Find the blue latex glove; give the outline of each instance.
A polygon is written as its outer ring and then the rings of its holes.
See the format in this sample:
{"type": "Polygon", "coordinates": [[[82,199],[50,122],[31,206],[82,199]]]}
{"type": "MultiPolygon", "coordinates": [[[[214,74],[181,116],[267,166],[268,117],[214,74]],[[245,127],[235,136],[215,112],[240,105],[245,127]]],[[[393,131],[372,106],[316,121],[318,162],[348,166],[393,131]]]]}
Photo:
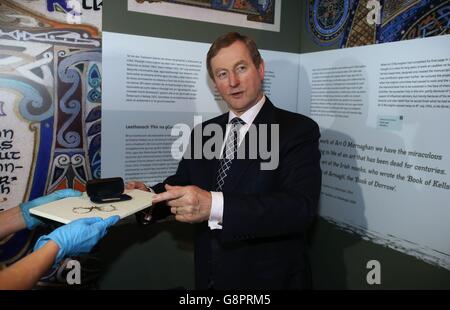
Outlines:
{"type": "Polygon", "coordinates": [[[35,207],[58,200],[63,198],[72,197],[78,197],[82,195],[82,193],[78,191],[71,189],[65,189],[63,190],[56,191],[46,196],[43,196],[27,202],[21,204],[20,207],[24,220],[28,229],[33,229],[40,225],[43,225],[43,222],[38,219],[38,217],[34,217],[29,213],[29,209],[35,207]]]}
{"type": "Polygon", "coordinates": [[[84,253],[90,252],[97,242],[106,235],[107,228],[113,225],[119,221],[120,217],[116,215],[108,218],[104,220],[99,217],[87,218],[78,219],[66,225],[59,227],[48,235],[41,236],[37,241],[33,251],[36,251],[49,241],[52,240],[57,243],[60,248],[56,258],[55,263],[59,263],[61,259],[67,256],[75,256],[84,253]]]}

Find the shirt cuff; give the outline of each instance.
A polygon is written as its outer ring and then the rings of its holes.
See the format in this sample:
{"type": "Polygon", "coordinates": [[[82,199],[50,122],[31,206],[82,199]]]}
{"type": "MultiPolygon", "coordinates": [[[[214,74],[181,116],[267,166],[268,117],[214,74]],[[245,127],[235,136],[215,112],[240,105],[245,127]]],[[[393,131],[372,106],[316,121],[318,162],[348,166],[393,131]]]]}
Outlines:
{"type": "Polygon", "coordinates": [[[154,193],[156,192],[152,189],[153,188],[148,185],[144,183],[144,185],[147,190],[152,193],[154,193]]]}
{"type": "Polygon", "coordinates": [[[212,200],[210,217],[208,221],[208,225],[211,230],[218,229],[222,229],[222,225],[223,213],[224,202],[223,193],[221,192],[213,192],[211,191],[212,200]]]}

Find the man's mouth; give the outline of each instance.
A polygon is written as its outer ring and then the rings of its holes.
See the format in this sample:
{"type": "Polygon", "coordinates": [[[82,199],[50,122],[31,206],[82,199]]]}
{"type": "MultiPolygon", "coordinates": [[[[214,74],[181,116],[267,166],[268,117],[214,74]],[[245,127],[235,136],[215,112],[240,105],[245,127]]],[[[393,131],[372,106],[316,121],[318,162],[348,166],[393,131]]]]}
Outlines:
{"type": "Polygon", "coordinates": [[[240,98],[242,97],[244,92],[242,91],[237,91],[230,93],[230,96],[236,99],[240,98]]]}

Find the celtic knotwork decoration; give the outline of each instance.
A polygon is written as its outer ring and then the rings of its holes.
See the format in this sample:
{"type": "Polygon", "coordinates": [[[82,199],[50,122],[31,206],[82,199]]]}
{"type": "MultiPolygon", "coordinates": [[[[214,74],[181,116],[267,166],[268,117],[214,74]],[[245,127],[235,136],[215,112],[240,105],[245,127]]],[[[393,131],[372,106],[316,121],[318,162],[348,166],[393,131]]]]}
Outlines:
{"type": "Polygon", "coordinates": [[[93,147],[89,149],[89,154],[91,161],[91,169],[92,177],[95,178],[100,178],[101,176],[101,160],[100,145],[101,143],[100,134],[93,139],[92,146],[93,147]]]}
{"type": "Polygon", "coordinates": [[[84,156],[81,154],[67,155],[69,154],[60,154],[55,157],[53,166],[51,168],[51,177],[49,185],[47,187],[49,192],[53,191],[61,184],[67,185],[66,187],[72,188],[75,178],[80,182],[85,183],[86,181],[86,162],[84,156]]]}
{"type": "Polygon", "coordinates": [[[99,89],[101,86],[101,75],[98,67],[95,63],[94,65],[90,67],[87,77],[89,86],[93,88],[88,92],[88,100],[94,103],[100,103],[101,101],[101,90],[99,89]]]}
{"type": "Polygon", "coordinates": [[[414,5],[417,4],[418,0],[387,0],[381,5],[383,5],[382,14],[382,20],[383,24],[387,23],[392,19],[401,14],[401,13],[406,11],[414,5]]]}
{"type": "Polygon", "coordinates": [[[53,76],[51,72],[51,64],[53,60],[53,53],[49,51],[44,53],[43,53],[41,58],[33,62],[17,67],[16,70],[23,76],[31,80],[50,88],[53,87],[53,76]],[[37,68],[42,75],[42,77],[34,73],[37,68]]]}
{"type": "Polygon", "coordinates": [[[101,144],[101,109],[100,105],[93,108],[88,115],[85,121],[86,122],[88,145],[88,153],[91,169],[92,176],[95,178],[100,178],[101,158],[100,150],[101,144]]]}
{"type": "Polygon", "coordinates": [[[134,0],[138,3],[142,3],[147,2],[151,3],[158,2],[166,2],[178,4],[223,11],[247,15],[247,20],[251,21],[267,23],[273,24],[274,22],[275,1],[280,1],[278,0],[212,0],[208,1],[200,0],[134,0]]]}
{"type": "Polygon", "coordinates": [[[348,20],[350,9],[350,0],[309,0],[308,5],[308,24],[310,32],[312,33],[316,42],[322,45],[329,45],[334,43],[338,37],[342,35],[345,26],[348,20]]]}
{"type": "Polygon", "coordinates": [[[431,9],[420,18],[411,26],[404,33],[401,39],[403,40],[406,39],[423,38],[432,36],[450,34],[450,1],[445,1],[447,2],[440,5],[431,7],[431,9]]]}
{"type": "Polygon", "coordinates": [[[39,122],[53,116],[54,108],[52,104],[52,98],[48,91],[44,86],[18,76],[10,76],[3,73],[0,77],[0,88],[11,89],[18,92],[22,95],[22,99],[20,100],[19,107],[20,114],[27,120],[31,122],[39,122]]]}
{"type": "Polygon", "coordinates": [[[217,9],[224,10],[228,10],[233,7],[235,0],[211,0],[211,4],[212,8],[217,9]]]}
{"type": "Polygon", "coordinates": [[[52,182],[53,184],[60,183],[61,181],[67,173],[68,170],[70,165],[70,159],[69,155],[65,154],[61,154],[56,157],[54,161],[54,167],[52,167],[52,182]]]}
{"type": "Polygon", "coordinates": [[[0,28],[3,29],[8,27],[17,29],[22,28],[43,28],[49,25],[41,21],[31,14],[27,14],[7,5],[7,2],[6,5],[0,5],[0,28]]]}
{"type": "Polygon", "coordinates": [[[89,89],[86,104],[86,113],[85,124],[88,149],[88,153],[92,177],[95,178],[100,178],[101,168],[101,154],[100,154],[101,138],[101,71],[99,67],[101,64],[93,62],[88,68],[87,79],[87,84],[86,88],[89,89]]]}
{"type": "Polygon", "coordinates": [[[368,16],[373,14],[371,12],[370,6],[368,6],[368,0],[360,0],[354,2],[354,6],[352,8],[349,20],[351,20],[351,23],[348,23],[341,41],[341,47],[352,47],[373,44],[377,43],[377,38],[376,37],[379,26],[375,23],[368,23],[368,16]]]}
{"type": "Polygon", "coordinates": [[[422,38],[450,33],[450,1],[430,0],[424,0],[413,3],[415,5],[407,5],[407,3],[402,7],[396,7],[395,16],[391,11],[390,15],[383,14],[383,22],[381,30],[377,35],[379,42],[391,42],[408,39],[422,38]]]}
{"type": "Polygon", "coordinates": [[[46,32],[42,33],[37,33],[21,30],[17,30],[6,32],[0,30],[0,36],[7,36],[16,40],[41,42],[57,44],[71,45],[91,47],[99,47],[100,43],[98,40],[89,38],[89,34],[85,32],[66,31],[62,30],[46,32]]]}
{"type": "Polygon", "coordinates": [[[78,117],[81,110],[80,94],[81,82],[81,76],[82,72],[75,66],[93,61],[101,62],[101,53],[98,51],[78,52],[63,58],[66,52],[62,51],[58,54],[62,59],[60,62],[57,70],[60,81],[66,84],[70,85],[68,90],[61,96],[59,103],[59,107],[61,111],[69,115],[69,118],[65,121],[57,135],[58,144],[66,148],[77,148],[81,147],[81,138],[78,132],[69,130],[70,127],[77,117],[78,117]]]}
{"type": "MultiPolygon", "coordinates": [[[[56,20],[47,17],[33,10],[21,1],[2,0],[0,7],[0,38],[5,38],[17,41],[28,41],[55,44],[66,46],[74,46],[97,47],[101,47],[101,41],[97,39],[99,35],[98,29],[90,25],[84,24],[77,24],[60,22],[56,20]]],[[[65,4],[64,0],[60,2],[65,4]]]]}
{"type": "Polygon", "coordinates": [[[80,180],[84,182],[88,181],[87,180],[85,166],[86,168],[86,164],[85,157],[80,154],[76,154],[71,157],[71,164],[76,177],[80,180]]]}

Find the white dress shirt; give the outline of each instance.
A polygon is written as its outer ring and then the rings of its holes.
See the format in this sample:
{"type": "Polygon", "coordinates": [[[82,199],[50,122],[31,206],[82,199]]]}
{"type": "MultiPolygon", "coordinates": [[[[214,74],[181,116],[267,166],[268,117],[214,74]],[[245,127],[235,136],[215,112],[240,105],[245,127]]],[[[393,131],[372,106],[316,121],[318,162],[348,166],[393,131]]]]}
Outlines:
{"type": "MultiPolygon", "coordinates": [[[[224,202],[223,193],[211,191],[212,200],[210,217],[208,222],[208,226],[212,229],[222,229],[222,225],[224,202]]],[[[240,145],[242,141],[257,115],[261,109],[266,99],[264,94],[260,101],[248,110],[242,114],[239,118],[243,120],[246,123],[239,130],[238,144],[240,145]]],[[[230,124],[227,125],[224,142],[221,149],[220,156],[222,156],[223,150],[225,146],[225,143],[230,132],[231,128],[230,124]]],[[[229,113],[229,118],[228,122],[230,122],[233,118],[238,117],[235,113],[230,110],[229,113]]]]}

